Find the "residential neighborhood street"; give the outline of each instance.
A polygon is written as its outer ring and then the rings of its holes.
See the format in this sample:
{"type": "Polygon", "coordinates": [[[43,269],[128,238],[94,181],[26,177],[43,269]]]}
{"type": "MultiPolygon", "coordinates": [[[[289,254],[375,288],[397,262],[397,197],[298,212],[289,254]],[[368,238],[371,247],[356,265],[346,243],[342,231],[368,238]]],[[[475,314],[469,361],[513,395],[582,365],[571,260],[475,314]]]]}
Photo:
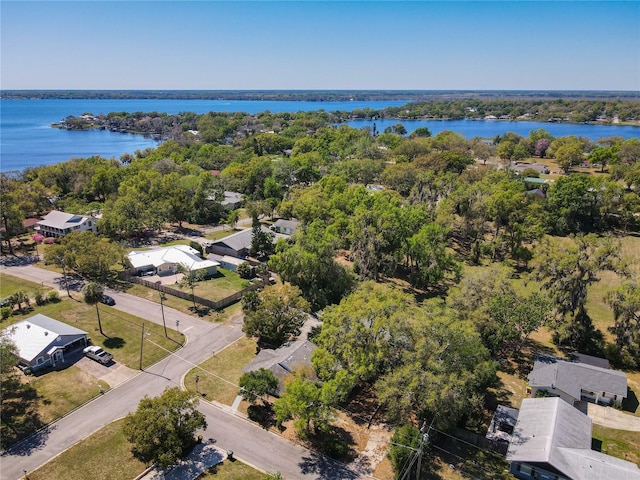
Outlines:
{"type": "MultiPolygon", "coordinates": [[[[60,419],[4,454],[0,460],[0,479],[9,480],[21,478],[24,471],[32,471],[95,431],[136,409],[140,399],[146,396],[158,396],[168,387],[180,386],[183,377],[191,368],[243,336],[240,324],[213,324],[165,307],[165,318],[174,329],[176,320],[180,320],[180,330],[187,338],[185,346],[75,411],[60,419]]],[[[233,450],[235,457],[265,471],[281,471],[286,479],[307,478],[359,478],[358,474],[351,471],[345,465],[318,455],[262,429],[226,408],[202,401],[199,409],[206,415],[208,425],[204,438],[213,438],[217,446],[226,450],[233,450]]],[[[128,294],[108,291],[116,300],[116,307],[151,322],[163,324],[159,305],[128,294]]],[[[59,274],[31,266],[2,267],[1,272],[59,288],[59,274]]]]}

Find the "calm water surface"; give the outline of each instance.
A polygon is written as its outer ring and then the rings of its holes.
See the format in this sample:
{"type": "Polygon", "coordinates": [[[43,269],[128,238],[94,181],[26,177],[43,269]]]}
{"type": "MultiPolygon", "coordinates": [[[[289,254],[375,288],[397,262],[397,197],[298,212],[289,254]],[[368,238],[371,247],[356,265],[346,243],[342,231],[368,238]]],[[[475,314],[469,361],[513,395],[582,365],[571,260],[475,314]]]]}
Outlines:
{"type": "MultiPolygon", "coordinates": [[[[73,131],[55,129],[50,126],[70,115],[78,116],[84,113],[97,114],[123,111],[132,112],[158,112],[173,113],[186,112],[205,113],[211,111],[257,113],[268,110],[272,112],[291,112],[320,110],[333,111],[350,111],[367,108],[378,109],[406,104],[406,101],[362,101],[340,102],[192,100],[167,100],[149,99],[127,100],[86,100],[76,99],[48,100],[0,100],[0,171],[22,170],[27,167],[57,163],[76,157],[88,157],[94,155],[119,158],[122,154],[157,146],[158,142],[140,135],[116,133],[101,130],[73,131]]],[[[434,135],[443,130],[454,130],[469,139],[475,136],[490,137],[512,131],[526,137],[532,129],[544,128],[556,137],[571,135],[584,136],[594,140],[604,137],[618,135],[625,138],[640,137],[640,127],[577,125],[527,122],[473,121],[416,121],[401,121],[409,132],[419,127],[427,126],[434,135]]],[[[376,127],[379,132],[399,122],[395,120],[376,120],[376,127]]],[[[373,121],[347,121],[354,128],[373,127],[373,121]]]]}

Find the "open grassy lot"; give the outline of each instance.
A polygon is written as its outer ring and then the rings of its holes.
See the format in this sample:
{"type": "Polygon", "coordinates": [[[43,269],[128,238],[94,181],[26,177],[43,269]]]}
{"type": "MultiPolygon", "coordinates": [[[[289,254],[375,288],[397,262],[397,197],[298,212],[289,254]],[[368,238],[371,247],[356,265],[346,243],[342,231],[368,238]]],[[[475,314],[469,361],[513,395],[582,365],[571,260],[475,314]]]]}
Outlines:
{"type": "Polygon", "coordinates": [[[187,389],[195,391],[195,376],[199,375],[198,391],[209,400],[214,400],[228,405],[232,404],[239,391],[238,383],[242,373],[242,368],[252,361],[256,354],[256,342],[252,339],[243,337],[238,340],[190,371],[186,376],[184,382],[187,389]]]}
{"type": "MultiPolygon", "coordinates": [[[[237,292],[250,285],[249,281],[241,278],[237,273],[218,267],[216,275],[199,282],[195,286],[195,295],[215,301],[220,300],[237,292]]],[[[170,287],[189,293],[193,293],[188,285],[176,284],[170,287]]]]}
{"type": "Polygon", "coordinates": [[[227,460],[211,468],[206,472],[199,476],[196,480],[236,480],[240,479],[247,480],[262,480],[265,478],[265,474],[237,460],[231,461],[227,460]]]}
{"type": "Polygon", "coordinates": [[[130,451],[131,447],[122,433],[123,420],[119,420],[101,429],[64,452],[33,472],[29,472],[28,476],[29,480],[69,479],[86,480],[117,480],[134,478],[146,468],[144,464],[133,458],[130,451]]]}
{"type": "MultiPolygon", "coordinates": [[[[241,304],[237,303],[218,311],[199,306],[197,313],[198,317],[202,319],[217,322],[224,321],[241,312],[241,304]]],[[[126,293],[159,303],[159,292],[153,289],[137,284],[126,284],[126,293]]],[[[165,296],[164,305],[187,314],[194,314],[192,301],[183,299],[168,294],[165,296]]],[[[199,294],[196,289],[196,294],[199,294]]]]}
{"type": "Polygon", "coordinates": [[[228,228],[223,229],[225,230],[219,230],[213,231],[208,233],[204,236],[207,240],[216,241],[236,233],[242,229],[234,229],[232,230],[228,228]]]}
{"type": "Polygon", "coordinates": [[[3,299],[19,291],[24,291],[32,300],[38,292],[39,292],[45,296],[53,289],[47,286],[41,285],[16,277],[2,273],[0,280],[0,299],[3,299]]]}
{"type": "Polygon", "coordinates": [[[100,381],[88,373],[75,366],[71,366],[65,369],[57,371],[51,371],[42,375],[25,377],[25,381],[35,388],[38,395],[38,410],[43,423],[49,423],[62,416],[100,394],[99,384],[105,390],[110,387],[106,382],[100,381]]]}
{"type": "Polygon", "coordinates": [[[594,424],[593,426],[592,435],[596,449],[598,449],[603,453],[635,463],[640,467],[640,432],[635,432],[612,429],[594,424]]]}
{"type": "Polygon", "coordinates": [[[87,331],[92,343],[100,346],[113,353],[115,360],[126,365],[131,368],[139,368],[140,360],[140,342],[143,322],[145,326],[145,341],[143,350],[142,361],[143,367],[149,366],[167,355],[167,351],[175,351],[184,341],[184,336],[173,330],[168,331],[170,338],[165,338],[163,327],[143,320],[129,314],[101,304],[98,304],[103,330],[107,336],[103,336],[99,332],[95,306],[90,306],[81,301],[64,297],[58,302],[40,306],[35,306],[31,312],[10,317],[8,325],[39,313],[69,324],[77,328],[87,331]]]}

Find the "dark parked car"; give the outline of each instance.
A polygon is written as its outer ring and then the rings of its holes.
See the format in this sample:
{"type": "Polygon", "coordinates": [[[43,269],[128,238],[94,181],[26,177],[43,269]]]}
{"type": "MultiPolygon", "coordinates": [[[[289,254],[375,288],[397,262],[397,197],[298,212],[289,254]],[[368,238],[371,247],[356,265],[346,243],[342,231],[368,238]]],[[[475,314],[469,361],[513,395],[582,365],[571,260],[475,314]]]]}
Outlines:
{"type": "Polygon", "coordinates": [[[115,301],[111,296],[107,295],[103,295],[102,300],[101,302],[107,305],[111,306],[115,305],[115,301]]]}

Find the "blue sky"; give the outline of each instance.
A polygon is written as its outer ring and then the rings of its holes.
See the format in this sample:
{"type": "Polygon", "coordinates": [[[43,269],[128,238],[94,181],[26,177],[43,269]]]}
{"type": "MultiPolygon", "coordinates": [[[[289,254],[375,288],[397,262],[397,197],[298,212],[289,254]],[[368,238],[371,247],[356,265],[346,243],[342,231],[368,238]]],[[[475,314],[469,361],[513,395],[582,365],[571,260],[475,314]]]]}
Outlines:
{"type": "Polygon", "coordinates": [[[396,89],[493,90],[512,89],[561,90],[640,90],[640,1],[599,2],[525,1],[417,1],[235,2],[211,1],[51,1],[41,2],[1,0],[0,4],[1,26],[0,88],[5,89],[396,89]]]}

